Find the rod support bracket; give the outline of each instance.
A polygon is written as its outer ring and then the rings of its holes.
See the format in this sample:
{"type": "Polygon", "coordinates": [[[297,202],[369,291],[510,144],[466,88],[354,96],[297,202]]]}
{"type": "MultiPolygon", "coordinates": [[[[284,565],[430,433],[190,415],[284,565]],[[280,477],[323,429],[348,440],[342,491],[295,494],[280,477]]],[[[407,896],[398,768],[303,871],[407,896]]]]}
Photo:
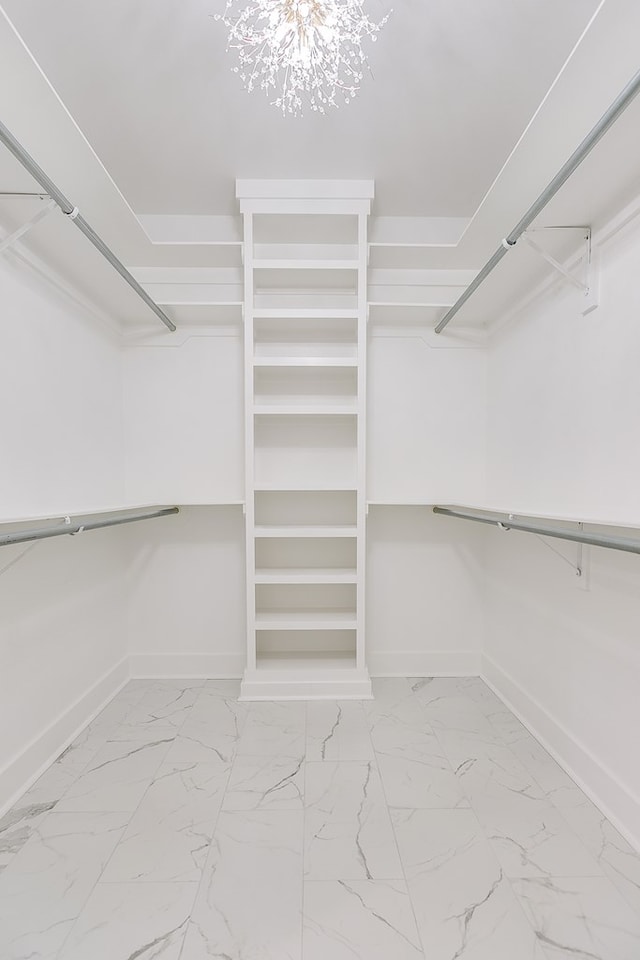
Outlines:
{"type": "Polygon", "coordinates": [[[522,234],[522,238],[528,246],[550,265],[559,274],[570,284],[578,289],[584,298],[581,312],[584,317],[599,306],[599,272],[597,268],[597,262],[592,247],[592,232],[590,226],[563,226],[551,226],[527,230],[522,234]],[[561,263],[551,255],[532,237],[532,233],[553,231],[566,230],[580,231],[583,236],[584,248],[577,265],[582,268],[582,276],[576,276],[572,270],[561,263]]]}
{"type": "Polygon", "coordinates": [[[77,206],[74,206],[72,210],[68,211],[63,211],[69,219],[74,220],[79,216],[79,210],[77,206]]]}

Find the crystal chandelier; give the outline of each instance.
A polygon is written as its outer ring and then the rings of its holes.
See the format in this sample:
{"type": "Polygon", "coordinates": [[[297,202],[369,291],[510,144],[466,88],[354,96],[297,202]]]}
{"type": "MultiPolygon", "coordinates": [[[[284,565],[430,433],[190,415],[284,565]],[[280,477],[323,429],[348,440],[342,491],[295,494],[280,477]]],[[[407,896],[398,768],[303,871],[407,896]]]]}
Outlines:
{"type": "Polygon", "coordinates": [[[260,87],[284,113],[301,114],[305,105],[323,114],[329,106],[338,106],[338,96],[348,103],[359,91],[366,59],[362,46],[363,39],[376,40],[378,32],[388,19],[389,14],[376,24],[364,14],[362,0],[252,0],[245,8],[237,9],[245,0],[227,0],[225,13],[214,18],[222,21],[229,30],[228,48],[238,50],[239,66],[234,67],[249,92],[260,87]]]}

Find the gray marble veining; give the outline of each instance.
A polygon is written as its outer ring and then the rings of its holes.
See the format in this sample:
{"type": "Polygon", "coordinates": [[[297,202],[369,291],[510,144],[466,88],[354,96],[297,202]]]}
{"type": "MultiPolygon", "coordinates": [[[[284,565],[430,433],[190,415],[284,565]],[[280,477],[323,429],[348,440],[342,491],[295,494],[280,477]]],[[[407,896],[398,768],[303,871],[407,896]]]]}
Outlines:
{"type": "Polygon", "coordinates": [[[359,957],[368,960],[424,960],[412,906],[405,883],[400,880],[343,880],[324,882],[305,882],[304,898],[303,960],[352,960],[359,957]]]}
{"type": "Polygon", "coordinates": [[[308,880],[349,879],[399,879],[403,876],[386,803],[377,768],[373,763],[323,763],[307,763],[305,788],[305,873],[308,880]]]}

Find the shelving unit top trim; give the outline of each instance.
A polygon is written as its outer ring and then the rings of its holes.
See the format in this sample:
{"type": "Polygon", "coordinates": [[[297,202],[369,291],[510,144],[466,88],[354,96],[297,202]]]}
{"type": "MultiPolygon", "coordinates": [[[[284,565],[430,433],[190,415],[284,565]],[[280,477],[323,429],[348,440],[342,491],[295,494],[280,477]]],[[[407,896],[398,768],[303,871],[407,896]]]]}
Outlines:
{"type": "MultiPolygon", "coordinates": [[[[495,526],[506,532],[512,530],[585,544],[632,553],[640,554],[640,540],[590,532],[583,529],[584,525],[620,528],[623,525],[589,519],[527,515],[510,512],[499,512],[494,510],[453,505],[442,506],[433,505],[434,514],[477,522],[495,526]],[[572,522],[579,525],[577,530],[546,525],[553,522],[560,523],[572,522]]],[[[637,525],[625,524],[629,529],[638,529],[637,525]]]]}
{"type": "Polygon", "coordinates": [[[336,215],[368,215],[370,211],[370,200],[346,199],[307,199],[285,198],[279,200],[254,198],[240,200],[240,208],[242,213],[254,214],[309,215],[317,216],[336,215]]]}
{"type": "Polygon", "coordinates": [[[311,199],[324,201],[328,199],[373,199],[375,192],[375,184],[373,180],[344,180],[246,179],[236,179],[236,199],[266,199],[278,201],[282,199],[311,199]]]}
{"type": "MultiPolygon", "coordinates": [[[[95,514],[76,515],[73,520],[70,515],[46,518],[57,525],[46,527],[28,528],[0,534],[0,546],[5,546],[69,535],[74,535],[82,532],[167,516],[179,513],[179,508],[175,506],[163,506],[139,511],[112,511],[95,514]]],[[[21,521],[12,521],[13,525],[21,521]]]]}

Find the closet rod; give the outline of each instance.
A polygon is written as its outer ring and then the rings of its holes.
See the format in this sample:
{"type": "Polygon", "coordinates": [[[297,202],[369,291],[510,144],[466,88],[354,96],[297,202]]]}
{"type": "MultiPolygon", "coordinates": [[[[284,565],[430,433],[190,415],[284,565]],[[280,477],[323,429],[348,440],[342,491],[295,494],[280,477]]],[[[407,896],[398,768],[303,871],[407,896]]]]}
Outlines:
{"type": "Polygon", "coordinates": [[[178,506],[160,508],[155,511],[124,516],[103,515],[103,519],[89,520],[81,522],[76,519],[72,522],[65,522],[60,526],[45,528],[34,528],[0,535],[0,546],[10,545],[68,535],[72,535],[87,531],[176,514],[179,510],[178,506]]]}
{"type": "Polygon", "coordinates": [[[47,175],[2,122],[0,120],[0,140],[60,208],[129,285],[172,333],[177,327],[165,313],[146,292],[108,246],[93,230],[77,209],[47,175]]]}
{"type": "Polygon", "coordinates": [[[487,510],[481,514],[455,507],[434,506],[432,511],[436,514],[474,521],[496,526],[505,531],[513,530],[606,548],[618,550],[631,553],[640,554],[640,540],[635,540],[618,537],[611,537],[580,531],[564,530],[533,523],[523,523],[514,519],[510,519],[509,515],[494,513],[490,516],[485,515],[492,512],[487,510]]]}
{"type": "Polygon", "coordinates": [[[514,246],[525,231],[538,216],[640,91],[640,71],[638,71],[547,186],[508,235],[468,287],[435,327],[435,333],[440,334],[467,301],[480,286],[510,249],[514,246]]]}

